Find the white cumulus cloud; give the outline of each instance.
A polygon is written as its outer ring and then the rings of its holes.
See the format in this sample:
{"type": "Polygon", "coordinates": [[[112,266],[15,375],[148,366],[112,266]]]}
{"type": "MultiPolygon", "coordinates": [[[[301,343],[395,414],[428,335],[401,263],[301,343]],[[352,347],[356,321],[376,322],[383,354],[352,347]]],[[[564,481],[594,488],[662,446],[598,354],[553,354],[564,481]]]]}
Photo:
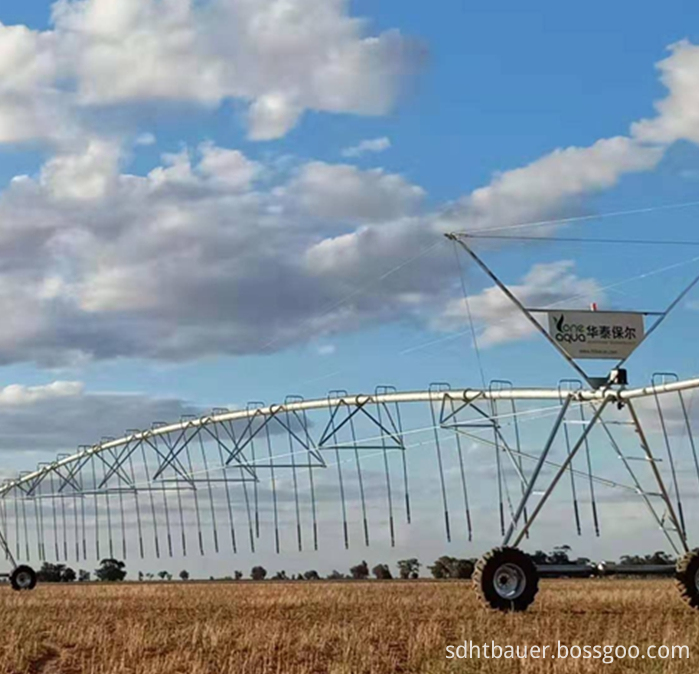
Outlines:
{"type": "Polygon", "coordinates": [[[364,140],[356,145],[345,148],[342,152],[342,156],[349,158],[359,157],[368,153],[381,153],[391,148],[392,144],[388,137],[382,137],[378,138],[364,140]]]}
{"type": "MultiPolygon", "coordinates": [[[[602,302],[606,296],[596,280],[588,278],[580,278],[575,272],[575,263],[569,259],[551,263],[534,265],[519,284],[509,285],[510,289],[525,306],[536,308],[554,308],[563,305],[567,308],[587,308],[592,300],[602,302]]],[[[490,286],[479,294],[469,298],[469,305],[472,317],[481,327],[479,342],[482,346],[490,346],[518,340],[535,334],[535,328],[502,292],[497,286],[490,286]]],[[[446,330],[463,329],[468,319],[467,306],[464,298],[455,298],[448,302],[443,313],[435,322],[436,327],[446,330]]]]}
{"type": "Polygon", "coordinates": [[[422,47],[394,30],[372,35],[368,21],[351,16],[347,0],[153,0],[57,0],[52,9],[52,28],[42,32],[22,26],[0,26],[0,143],[42,139],[66,143],[75,141],[90,124],[85,113],[102,108],[156,102],[186,102],[214,109],[227,100],[236,99],[248,107],[249,136],[256,140],[273,140],[289,132],[307,110],[364,115],[382,115],[392,110],[406,82],[422,60],[422,47]]]}
{"type": "Polygon", "coordinates": [[[671,55],[658,64],[663,84],[668,88],[668,95],[656,104],[658,115],[653,118],[643,120],[633,125],[633,132],[641,141],[667,145],[679,140],[687,140],[699,144],[699,47],[686,40],[670,46],[671,55]]]}

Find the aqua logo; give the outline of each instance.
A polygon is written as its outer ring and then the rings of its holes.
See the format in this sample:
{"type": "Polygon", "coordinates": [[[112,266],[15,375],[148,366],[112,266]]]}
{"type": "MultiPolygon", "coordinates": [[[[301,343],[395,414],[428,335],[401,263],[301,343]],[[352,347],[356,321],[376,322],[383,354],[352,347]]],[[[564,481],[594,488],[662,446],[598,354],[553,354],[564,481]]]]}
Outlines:
{"type": "Polygon", "coordinates": [[[585,333],[585,326],[581,324],[571,323],[566,323],[564,313],[557,320],[554,316],[554,321],[556,328],[555,340],[559,342],[566,342],[568,343],[579,342],[583,343],[587,341],[587,337],[585,333]]]}

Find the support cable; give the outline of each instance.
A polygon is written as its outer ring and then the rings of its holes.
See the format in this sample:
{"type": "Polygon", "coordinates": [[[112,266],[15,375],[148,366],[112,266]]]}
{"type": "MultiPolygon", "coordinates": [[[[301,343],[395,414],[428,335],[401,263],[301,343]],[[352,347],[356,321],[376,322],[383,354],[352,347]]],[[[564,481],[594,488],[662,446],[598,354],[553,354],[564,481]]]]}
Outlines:
{"type": "MultiPolygon", "coordinates": [[[[97,561],[101,560],[100,549],[100,536],[99,513],[98,497],[95,493],[94,500],[95,524],[95,535],[96,557],[97,561]]],[[[93,489],[97,490],[97,481],[94,454],[90,458],[91,469],[93,482],[93,489]]],[[[55,507],[54,509],[54,528],[55,526],[55,507]]],[[[51,484],[51,489],[53,493],[53,484],[51,484]]]]}
{"type": "Polygon", "coordinates": [[[665,445],[672,479],[672,484],[676,493],[677,511],[682,534],[686,536],[686,527],[683,509],[682,499],[675,462],[664,415],[657,392],[654,392],[653,395],[665,445]]]}
{"type": "MultiPolygon", "coordinates": [[[[437,460],[442,500],[444,521],[447,542],[451,543],[451,532],[449,511],[448,498],[446,486],[440,440],[439,433],[439,427],[437,423],[437,418],[435,412],[435,403],[430,401],[430,409],[434,433],[434,442],[437,460]]],[[[440,390],[442,385],[438,384],[431,384],[430,391],[435,390],[435,387],[440,387],[436,390],[440,390]]]]}
{"type": "Polygon", "coordinates": [[[505,536],[505,517],[503,497],[503,474],[501,457],[500,438],[496,421],[492,419],[497,416],[497,404],[495,400],[490,400],[491,412],[491,419],[493,427],[496,470],[498,490],[499,516],[501,535],[505,536]]]}
{"type": "MultiPolygon", "coordinates": [[[[511,411],[514,426],[515,444],[516,450],[518,454],[518,462],[520,475],[524,476],[524,470],[521,443],[521,439],[516,402],[513,398],[511,401],[511,411]]],[[[523,513],[523,520],[526,526],[528,520],[528,510],[526,504],[523,513]]],[[[520,480],[521,495],[524,496],[526,485],[524,480],[520,480]]],[[[529,532],[527,531],[527,540],[529,537],[529,532]]]]}
{"type": "MultiPolygon", "coordinates": [[[[36,507],[38,511],[37,515],[39,548],[39,560],[43,562],[46,561],[45,546],[44,520],[43,513],[43,499],[34,499],[36,507]]],[[[3,517],[3,531],[6,531],[6,525],[3,517]]],[[[4,506],[4,498],[3,500],[3,508],[4,506]]]]}
{"type": "MultiPolygon", "coordinates": [[[[54,474],[52,470],[49,479],[50,480],[51,496],[51,500],[53,521],[54,543],[56,562],[60,561],[60,558],[58,542],[58,527],[57,523],[56,500],[54,484],[54,474]]],[[[19,550],[17,555],[19,558],[19,550]]]]}
{"type": "MultiPolygon", "coordinates": [[[[337,442],[339,439],[336,434],[335,416],[337,409],[328,408],[330,417],[329,422],[331,433],[331,437],[335,438],[336,442],[334,450],[336,459],[341,508],[343,537],[345,550],[349,550],[349,532],[344,484],[342,469],[342,463],[340,459],[340,451],[337,442]]],[[[327,399],[340,398],[348,395],[347,391],[330,391],[327,399]]]]}
{"type": "MultiPolygon", "coordinates": [[[[292,469],[292,476],[296,517],[297,541],[299,552],[303,551],[302,532],[299,498],[298,483],[298,479],[295,456],[294,441],[292,434],[288,433],[290,456],[292,469]]],[[[288,423],[288,412],[287,415],[287,425],[288,423]]]]}
{"type": "MultiPolygon", "coordinates": [[[[26,560],[30,562],[30,546],[29,537],[27,516],[26,507],[26,499],[22,498],[22,513],[23,527],[25,548],[26,560]]],[[[67,561],[67,554],[66,559],[67,561]]]]}
{"type": "Polygon", "coordinates": [[[486,379],[476,332],[468,294],[465,282],[462,266],[457,247],[457,241],[453,239],[453,249],[456,260],[460,283],[463,295],[469,323],[469,328],[471,333],[473,345],[477,361],[483,389],[486,389],[486,379]]]}
{"type": "MultiPolygon", "coordinates": [[[[390,539],[392,548],[395,547],[395,531],[393,505],[390,467],[386,442],[386,438],[382,437],[381,442],[383,453],[383,458],[387,495],[388,517],[390,539]]],[[[383,428],[383,423],[380,403],[376,403],[377,413],[379,423],[383,428]]]]}
{"type": "MultiPolygon", "coordinates": [[[[585,437],[584,444],[588,477],[588,486],[591,502],[591,509],[596,538],[601,536],[600,523],[596,498],[596,491],[593,476],[593,469],[592,464],[591,449],[588,437],[585,437]]],[[[580,420],[584,427],[587,423],[585,412],[585,406],[582,402],[579,406],[580,420]]],[[[601,422],[604,427],[604,420],[600,419],[601,422]]]]}
{"type": "MultiPolygon", "coordinates": [[[[582,535],[581,520],[575,478],[574,464],[571,460],[569,475],[570,474],[571,494],[574,518],[577,533],[578,537],[582,535]]],[[[571,452],[571,446],[568,419],[564,419],[563,424],[563,433],[567,455],[570,456],[571,452]]],[[[566,381],[562,379],[559,383],[559,391],[566,381]]],[[[584,440],[587,441],[587,436],[584,440]]]]}
{"type": "Polygon", "coordinates": [[[355,462],[357,470],[358,481],[363,521],[363,527],[365,546],[369,548],[370,542],[369,527],[365,494],[362,470],[354,420],[348,406],[347,410],[354,454],[355,462]]]}
{"type": "Polygon", "coordinates": [[[699,458],[690,419],[690,412],[695,399],[695,395],[692,395],[688,407],[685,403],[682,392],[678,392],[680,403],[684,418],[686,432],[689,440],[694,462],[697,478],[699,481],[699,458]]]}
{"type": "MultiPolygon", "coordinates": [[[[163,499],[164,509],[166,528],[168,548],[169,557],[173,558],[173,551],[172,534],[171,529],[166,485],[164,483],[161,488],[163,499]]],[[[158,436],[153,436],[154,446],[156,450],[156,453],[159,453],[158,444],[158,436]]]]}
{"type": "MultiPolygon", "coordinates": [[[[7,519],[7,503],[6,496],[4,493],[0,502],[0,517],[2,520],[2,532],[8,532],[7,519]]],[[[5,545],[5,559],[8,560],[10,556],[9,548],[5,545]]]]}
{"type": "MultiPolygon", "coordinates": [[[[123,489],[119,488],[118,491],[118,498],[120,517],[122,540],[122,555],[124,560],[127,559],[127,547],[126,524],[123,494],[123,489]]],[[[117,475],[118,485],[123,481],[123,474],[119,468],[112,473],[117,475]]],[[[112,458],[115,462],[115,466],[118,466],[121,458],[115,454],[114,451],[110,451],[112,458]]],[[[102,440],[108,442],[113,440],[113,438],[107,438],[102,440]]]]}
{"type": "MultiPolygon", "coordinates": [[[[460,477],[461,483],[465,517],[469,542],[472,542],[473,538],[473,532],[467,484],[465,468],[460,435],[457,432],[454,436],[456,440],[457,453],[459,464],[460,477]]],[[[450,399],[450,404],[452,415],[454,412],[454,401],[450,399]]]]}
{"type": "MultiPolygon", "coordinates": [[[[294,415],[300,422],[303,426],[306,444],[310,490],[311,501],[312,519],[313,532],[314,550],[318,551],[318,531],[317,508],[317,504],[313,471],[313,452],[311,451],[312,441],[309,431],[309,425],[306,411],[304,409],[300,420],[295,412],[294,415]]],[[[257,480],[254,487],[257,488],[257,480]]],[[[287,415],[287,425],[288,423],[288,413],[287,415]]]]}
{"type": "MultiPolygon", "coordinates": [[[[207,477],[206,482],[209,499],[212,522],[212,530],[214,545],[214,550],[217,555],[219,552],[219,545],[218,528],[216,518],[216,510],[213,492],[213,488],[209,471],[208,460],[206,453],[202,435],[203,434],[199,433],[199,441],[202,460],[207,477]]],[[[202,556],[204,553],[203,542],[200,539],[200,549],[202,556]]],[[[198,501],[195,502],[198,509],[198,501]]],[[[196,497],[196,490],[195,492],[195,499],[196,497]]]]}
{"type": "MultiPolygon", "coordinates": [[[[238,461],[240,480],[242,482],[243,492],[246,509],[248,524],[248,529],[251,552],[255,553],[255,541],[252,516],[247,482],[248,481],[245,475],[242,462],[238,461]]],[[[226,429],[232,442],[236,444],[234,427],[231,421],[229,421],[228,426],[224,425],[224,429],[226,429]]],[[[248,466],[248,462],[240,451],[240,457],[245,461],[246,469],[248,466]]]]}
{"type": "Polygon", "coordinates": [[[280,536],[279,525],[278,502],[275,469],[269,425],[267,425],[265,429],[266,435],[266,441],[268,452],[268,458],[270,467],[271,487],[272,491],[273,509],[275,548],[276,553],[280,555],[280,536]]]}
{"type": "Polygon", "coordinates": [[[214,438],[215,436],[221,467],[221,473],[224,483],[227,505],[228,518],[231,538],[232,549],[235,555],[237,553],[237,545],[235,529],[235,521],[229,486],[229,481],[226,472],[226,467],[223,455],[222,444],[219,438],[217,424],[213,424],[214,438]]]}
{"type": "MultiPolygon", "coordinates": [[[[195,513],[195,518],[197,529],[197,539],[200,555],[203,556],[204,554],[203,535],[202,530],[201,516],[199,504],[198,491],[196,485],[192,485],[192,491],[195,513]]],[[[190,449],[190,442],[185,442],[185,458],[187,467],[189,471],[189,475],[190,479],[193,479],[193,466],[190,449]]],[[[197,432],[197,434],[201,443],[201,434],[197,432]]],[[[207,480],[210,485],[210,479],[207,472],[207,480]]]]}
{"type": "MultiPolygon", "coordinates": [[[[135,506],[139,544],[139,549],[140,559],[144,559],[145,554],[142,524],[138,489],[134,488],[133,493],[135,506]]],[[[133,486],[137,485],[132,455],[133,455],[133,451],[128,453],[129,472],[133,486]]]]}
{"type": "Polygon", "coordinates": [[[155,554],[157,559],[161,559],[157,519],[154,492],[153,488],[151,484],[150,475],[145,448],[145,446],[142,442],[141,447],[141,453],[144,466],[145,479],[150,488],[148,489],[151,514],[153,523],[154,545],[155,554]]]}

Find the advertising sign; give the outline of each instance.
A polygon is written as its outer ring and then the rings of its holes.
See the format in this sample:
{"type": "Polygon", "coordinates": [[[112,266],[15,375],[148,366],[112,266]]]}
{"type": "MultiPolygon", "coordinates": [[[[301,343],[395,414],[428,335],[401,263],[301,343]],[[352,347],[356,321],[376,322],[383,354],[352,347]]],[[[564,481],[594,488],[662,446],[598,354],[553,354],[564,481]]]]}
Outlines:
{"type": "Polygon", "coordinates": [[[642,314],[617,312],[569,311],[564,310],[548,312],[549,333],[553,340],[563,348],[566,353],[574,359],[611,359],[620,360],[629,356],[644,337],[644,318],[642,314]]]}

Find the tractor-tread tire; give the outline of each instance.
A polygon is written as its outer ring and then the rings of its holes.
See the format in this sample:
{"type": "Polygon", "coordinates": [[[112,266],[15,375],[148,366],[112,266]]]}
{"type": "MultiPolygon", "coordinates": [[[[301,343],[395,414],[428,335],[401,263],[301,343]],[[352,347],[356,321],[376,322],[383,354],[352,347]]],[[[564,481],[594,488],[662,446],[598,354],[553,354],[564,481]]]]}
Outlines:
{"type": "Polygon", "coordinates": [[[498,547],[483,555],[476,564],[472,579],[478,600],[485,608],[503,611],[525,611],[533,602],[538,591],[539,575],[532,559],[525,553],[516,548],[510,547],[498,547]],[[524,573],[526,580],[525,588],[521,595],[513,600],[509,600],[500,596],[494,588],[494,573],[502,564],[513,564],[518,566],[524,573]]]}
{"type": "Polygon", "coordinates": [[[697,585],[697,578],[699,578],[699,550],[695,550],[687,553],[677,561],[675,579],[675,584],[683,601],[693,609],[699,610],[699,588],[697,585]]]}
{"type": "Polygon", "coordinates": [[[36,572],[30,567],[25,565],[20,565],[15,568],[10,576],[10,582],[13,589],[17,591],[28,590],[32,590],[36,586],[37,580],[36,572]],[[21,574],[29,574],[29,582],[25,586],[19,583],[18,579],[21,574]]]}

